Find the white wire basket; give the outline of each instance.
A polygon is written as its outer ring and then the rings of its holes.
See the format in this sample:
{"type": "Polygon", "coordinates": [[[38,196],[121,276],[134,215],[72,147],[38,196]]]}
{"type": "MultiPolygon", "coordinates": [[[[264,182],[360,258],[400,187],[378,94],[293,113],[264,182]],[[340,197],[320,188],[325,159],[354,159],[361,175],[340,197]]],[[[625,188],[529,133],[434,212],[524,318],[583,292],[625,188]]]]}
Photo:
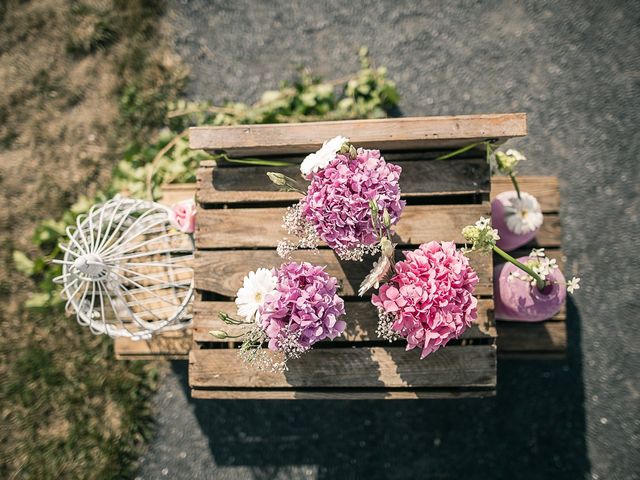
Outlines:
{"type": "Polygon", "coordinates": [[[194,244],[192,236],[177,229],[172,225],[169,208],[155,202],[116,197],[102,204],[94,205],[87,214],[78,217],[76,227],[67,227],[68,245],[59,245],[64,252],[64,259],[55,261],[62,264],[62,275],[54,280],[63,285],[62,296],[67,299],[66,308],[75,314],[79,323],[90,328],[94,334],[104,334],[114,337],[126,337],[136,340],[149,339],[155,333],[182,329],[190,325],[192,310],[191,302],[194,294],[193,261],[194,244]]]}

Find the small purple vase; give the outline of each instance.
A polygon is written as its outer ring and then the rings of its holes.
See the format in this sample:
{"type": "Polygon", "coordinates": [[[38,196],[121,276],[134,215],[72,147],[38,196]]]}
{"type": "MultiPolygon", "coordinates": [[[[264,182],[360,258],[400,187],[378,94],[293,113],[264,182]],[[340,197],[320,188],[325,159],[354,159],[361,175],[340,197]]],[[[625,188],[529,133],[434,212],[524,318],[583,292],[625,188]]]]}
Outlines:
{"type": "MultiPolygon", "coordinates": [[[[494,270],[494,290],[495,318],[501,320],[532,322],[542,321],[550,318],[559,312],[566,298],[566,280],[560,269],[554,269],[547,278],[551,283],[542,291],[530,283],[515,277],[510,282],[508,279],[511,273],[526,274],[510,262],[496,266],[494,270]]],[[[524,264],[530,257],[522,257],[517,259],[524,264]]]]}
{"type": "Polygon", "coordinates": [[[517,191],[508,191],[498,194],[491,204],[492,214],[492,224],[493,228],[497,229],[499,234],[500,238],[496,243],[498,247],[506,251],[511,251],[530,242],[536,235],[539,229],[530,232],[525,234],[517,234],[511,231],[507,226],[505,219],[505,204],[509,204],[511,199],[517,197],[517,191]]]}

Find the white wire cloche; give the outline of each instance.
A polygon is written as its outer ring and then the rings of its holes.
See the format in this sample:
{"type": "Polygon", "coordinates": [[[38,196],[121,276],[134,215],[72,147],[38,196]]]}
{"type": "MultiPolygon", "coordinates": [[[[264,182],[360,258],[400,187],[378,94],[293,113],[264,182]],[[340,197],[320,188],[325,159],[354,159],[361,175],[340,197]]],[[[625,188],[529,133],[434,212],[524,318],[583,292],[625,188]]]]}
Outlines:
{"type": "Polygon", "coordinates": [[[66,309],[75,313],[79,323],[90,328],[94,334],[106,334],[112,337],[127,337],[135,340],[151,338],[152,334],[163,331],[183,329],[190,324],[194,281],[192,268],[194,245],[192,236],[179,230],[172,225],[169,208],[155,202],[117,197],[102,204],[94,205],[87,214],[78,217],[76,227],[67,227],[68,245],[60,245],[65,257],[57,262],[62,264],[62,275],[54,280],[63,285],[62,296],[67,299],[66,309]]]}

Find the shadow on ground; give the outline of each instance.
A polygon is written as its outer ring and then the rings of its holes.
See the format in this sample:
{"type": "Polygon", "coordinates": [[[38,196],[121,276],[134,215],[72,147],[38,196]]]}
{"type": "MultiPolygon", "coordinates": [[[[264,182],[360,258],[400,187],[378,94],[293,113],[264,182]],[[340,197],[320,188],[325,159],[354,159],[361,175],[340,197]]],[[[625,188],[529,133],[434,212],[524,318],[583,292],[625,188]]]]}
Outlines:
{"type": "MultiPolygon", "coordinates": [[[[553,361],[517,360],[500,360],[498,371],[498,395],[488,399],[393,401],[231,401],[189,400],[218,467],[248,467],[256,478],[278,478],[291,466],[305,466],[319,478],[461,478],[518,478],[522,479],[557,478],[583,478],[590,470],[586,449],[584,401],[580,344],[580,320],[574,303],[568,305],[569,350],[566,359],[553,361]]],[[[173,369],[180,379],[185,392],[189,396],[187,363],[174,361],[173,369]]]]}

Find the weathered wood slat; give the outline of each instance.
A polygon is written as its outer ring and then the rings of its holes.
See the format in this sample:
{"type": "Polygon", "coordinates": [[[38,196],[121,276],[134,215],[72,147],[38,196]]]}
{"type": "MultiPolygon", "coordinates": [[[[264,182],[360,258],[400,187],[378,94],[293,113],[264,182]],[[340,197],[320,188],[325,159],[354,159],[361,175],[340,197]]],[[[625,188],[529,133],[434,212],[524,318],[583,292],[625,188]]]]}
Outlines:
{"type": "Polygon", "coordinates": [[[283,372],[259,371],[247,367],[238,357],[234,350],[217,349],[191,350],[189,358],[190,387],[195,388],[210,387],[227,388],[278,388],[295,387],[336,388],[371,387],[387,388],[426,387],[493,387],[496,382],[496,350],[494,345],[472,345],[463,347],[455,346],[437,351],[424,360],[419,360],[419,351],[409,351],[396,347],[378,347],[313,349],[288,364],[289,369],[283,372]]]}
{"type": "MultiPolygon", "coordinates": [[[[306,184],[300,175],[299,165],[288,167],[265,167],[251,166],[239,168],[201,168],[198,172],[198,200],[200,204],[227,204],[251,202],[280,201],[289,201],[294,202],[300,199],[300,194],[293,192],[279,192],[274,184],[267,177],[267,172],[276,171],[292,178],[299,179],[301,184],[306,184]]],[[[485,159],[470,158],[445,161],[421,161],[417,160],[396,162],[403,170],[400,180],[400,186],[403,198],[443,196],[483,193],[490,192],[490,178],[485,159]]]]}
{"type": "MultiPolygon", "coordinates": [[[[218,318],[218,312],[224,312],[232,316],[237,316],[237,308],[234,302],[223,302],[197,301],[194,307],[194,320],[193,335],[194,341],[201,343],[225,343],[229,340],[219,340],[208,333],[213,330],[224,330],[230,335],[238,335],[246,331],[246,326],[238,326],[228,325],[218,318]]],[[[381,341],[376,332],[378,320],[376,307],[367,301],[357,301],[347,300],[345,304],[346,314],[344,318],[348,325],[342,336],[338,337],[333,341],[356,341],[360,342],[381,341]]],[[[492,316],[488,311],[493,308],[493,301],[489,299],[480,299],[478,306],[478,317],[474,325],[459,338],[466,339],[493,338],[496,334],[495,327],[492,316]]],[[[320,343],[314,348],[322,348],[320,343]]]]}
{"type": "MultiPolygon", "coordinates": [[[[518,183],[522,192],[527,192],[536,197],[540,204],[542,211],[545,213],[559,212],[560,208],[560,193],[559,189],[558,178],[553,176],[523,176],[518,178],[518,183]]],[[[514,190],[513,184],[508,177],[500,176],[493,176],[491,180],[491,197],[492,201],[499,193],[514,190]]]]}
{"type": "MultiPolygon", "coordinates": [[[[196,249],[227,248],[276,247],[279,241],[286,237],[286,232],[281,227],[286,208],[267,208],[205,209],[199,208],[196,235],[196,249]]],[[[401,245],[416,245],[434,240],[441,241],[454,241],[458,243],[465,243],[461,231],[464,226],[475,223],[481,216],[489,216],[490,208],[488,202],[478,205],[413,205],[405,208],[400,221],[395,228],[394,240],[401,245]]],[[[558,236],[554,222],[550,222],[550,227],[544,232],[545,242],[555,242],[553,235],[558,236]]]]}
{"type": "Polygon", "coordinates": [[[187,329],[182,331],[166,332],[155,336],[150,340],[140,340],[136,341],[126,338],[116,338],[114,342],[114,347],[117,359],[137,359],[135,360],[165,358],[174,359],[187,359],[192,343],[192,329],[187,329]]]}
{"type": "MultiPolygon", "coordinates": [[[[196,288],[202,291],[211,292],[228,297],[234,297],[237,291],[241,287],[244,276],[260,267],[269,268],[280,266],[284,262],[274,250],[254,250],[206,251],[200,250],[196,252],[195,281],[196,288]]],[[[337,278],[342,288],[340,294],[346,296],[352,296],[356,295],[361,281],[371,269],[373,259],[369,258],[362,262],[340,262],[333,251],[326,249],[315,251],[303,250],[292,253],[292,259],[296,261],[308,261],[317,265],[327,266],[326,272],[337,278]]],[[[480,280],[476,288],[476,295],[490,295],[492,291],[492,264],[490,256],[474,253],[469,255],[471,264],[478,274],[480,280]]]]}
{"type": "Polygon", "coordinates": [[[234,155],[268,155],[302,153],[309,153],[317,150],[323,142],[337,135],[347,136],[354,145],[383,150],[407,150],[449,148],[467,145],[473,142],[493,138],[501,140],[513,137],[523,136],[527,134],[526,114],[522,113],[509,114],[468,115],[454,116],[402,118],[285,124],[249,125],[214,127],[192,127],[189,132],[190,147],[194,149],[222,150],[234,155]]]}
{"type": "Polygon", "coordinates": [[[196,183],[191,183],[189,184],[170,184],[162,186],[162,196],[158,203],[169,206],[182,201],[195,198],[196,188],[196,183]]]}
{"type": "Polygon", "coordinates": [[[506,355],[514,353],[528,352],[533,354],[560,353],[566,350],[567,337],[566,328],[566,322],[562,321],[548,321],[532,323],[518,322],[497,321],[498,339],[498,348],[500,353],[506,355]]]}
{"type": "Polygon", "coordinates": [[[409,390],[395,389],[382,390],[378,389],[334,389],[328,390],[299,389],[295,390],[259,389],[252,390],[248,389],[237,390],[191,389],[192,398],[203,399],[232,400],[232,399],[255,400],[380,400],[442,399],[473,398],[482,398],[494,396],[496,391],[492,388],[483,388],[481,389],[442,390],[430,389],[413,389],[409,390]]]}

